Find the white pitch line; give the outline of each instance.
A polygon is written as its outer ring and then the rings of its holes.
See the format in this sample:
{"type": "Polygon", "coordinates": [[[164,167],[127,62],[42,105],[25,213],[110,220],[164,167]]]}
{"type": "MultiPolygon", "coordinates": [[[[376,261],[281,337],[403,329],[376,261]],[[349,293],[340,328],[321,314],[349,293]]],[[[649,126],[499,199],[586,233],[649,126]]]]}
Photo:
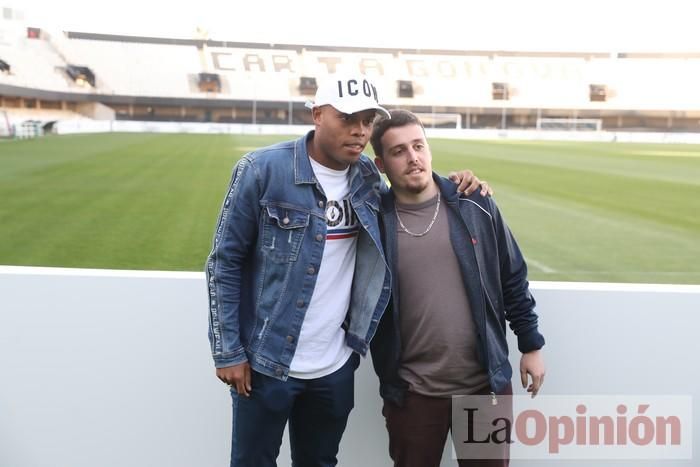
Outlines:
{"type": "Polygon", "coordinates": [[[528,257],[526,257],[526,263],[534,266],[539,269],[543,272],[548,273],[554,273],[558,272],[554,269],[540,262],[528,257]]]}
{"type": "Polygon", "coordinates": [[[700,158],[700,151],[657,151],[653,150],[651,151],[629,151],[625,152],[626,155],[633,156],[640,156],[663,157],[681,157],[700,158]]]}

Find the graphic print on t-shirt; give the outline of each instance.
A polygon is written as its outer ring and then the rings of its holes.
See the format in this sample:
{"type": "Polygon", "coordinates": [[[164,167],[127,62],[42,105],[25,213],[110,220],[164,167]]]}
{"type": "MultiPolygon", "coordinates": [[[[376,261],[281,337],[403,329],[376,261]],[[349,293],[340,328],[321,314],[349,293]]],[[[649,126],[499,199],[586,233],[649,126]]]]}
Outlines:
{"type": "Polygon", "coordinates": [[[328,230],[327,236],[327,240],[336,240],[356,237],[359,227],[356,216],[348,199],[345,199],[340,202],[333,200],[328,201],[325,213],[328,230]]]}

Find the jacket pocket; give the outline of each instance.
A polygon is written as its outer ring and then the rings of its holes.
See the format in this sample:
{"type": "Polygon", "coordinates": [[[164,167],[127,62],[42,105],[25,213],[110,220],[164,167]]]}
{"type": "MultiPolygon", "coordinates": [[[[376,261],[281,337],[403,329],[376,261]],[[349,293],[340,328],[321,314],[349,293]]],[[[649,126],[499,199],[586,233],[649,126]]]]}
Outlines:
{"type": "Polygon", "coordinates": [[[268,204],[264,210],[263,241],[262,250],[266,257],[277,263],[293,262],[297,260],[299,252],[309,220],[309,213],[282,205],[268,204]]]}

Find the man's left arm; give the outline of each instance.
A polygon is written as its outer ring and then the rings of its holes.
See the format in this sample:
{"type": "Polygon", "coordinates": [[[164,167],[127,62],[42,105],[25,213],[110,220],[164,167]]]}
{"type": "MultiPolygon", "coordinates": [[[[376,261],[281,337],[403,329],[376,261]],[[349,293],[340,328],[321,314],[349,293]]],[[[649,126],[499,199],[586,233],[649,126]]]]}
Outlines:
{"type": "Polygon", "coordinates": [[[493,200],[489,200],[492,205],[493,222],[497,238],[498,250],[498,257],[500,261],[501,286],[503,295],[505,314],[511,328],[517,336],[519,349],[522,354],[520,366],[521,383],[533,397],[537,394],[544,380],[545,370],[541,349],[546,341],[538,329],[538,317],[534,310],[536,302],[529,290],[529,284],[527,278],[527,266],[520,249],[512,233],[505,222],[493,200]],[[528,374],[532,382],[528,386],[528,374]]]}
{"type": "Polygon", "coordinates": [[[468,195],[475,191],[479,190],[481,195],[482,196],[493,195],[493,191],[486,181],[480,180],[470,169],[457,172],[450,172],[448,178],[456,184],[458,184],[457,191],[466,195],[468,195]]]}

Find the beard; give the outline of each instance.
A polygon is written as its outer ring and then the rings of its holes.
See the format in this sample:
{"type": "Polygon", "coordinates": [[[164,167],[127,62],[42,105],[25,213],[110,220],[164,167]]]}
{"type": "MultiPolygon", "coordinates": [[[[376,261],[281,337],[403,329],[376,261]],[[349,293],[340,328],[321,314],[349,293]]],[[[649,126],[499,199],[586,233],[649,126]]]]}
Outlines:
{"type": "Polygon", "coordinates": [[[416,181],[405,184],[404,188],[406,192],[414,194],[419,194],[425,191],[429,186],[429,180],[419,180],[421,181],[416,181]]]}

